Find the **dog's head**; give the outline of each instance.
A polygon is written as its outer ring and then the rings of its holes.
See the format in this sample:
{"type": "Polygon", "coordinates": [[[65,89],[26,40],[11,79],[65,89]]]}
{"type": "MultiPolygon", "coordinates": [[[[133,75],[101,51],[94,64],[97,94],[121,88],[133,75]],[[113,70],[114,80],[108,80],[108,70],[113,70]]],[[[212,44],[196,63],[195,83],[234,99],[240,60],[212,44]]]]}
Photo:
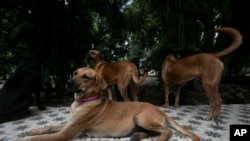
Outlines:
{"type": "Polygon", "coordinates": [[[102,76],[96,73],[95,70],[91,69],[92,68],[82,67],[84,68],[80,68],[75,71],[72,78],[67,81],[67,87],[74,91],[76,96],[78,97],[82,97],[99,94],[107,85],[105,81],[102,76]]]}
{"type": "Polygon", "coordinates": [[[90,50],[88,54],[89,56],[89,58],[94,59],[101,59],[102,61],[103,57],[103,56],[101,52],[97,50],[90,50]]]}

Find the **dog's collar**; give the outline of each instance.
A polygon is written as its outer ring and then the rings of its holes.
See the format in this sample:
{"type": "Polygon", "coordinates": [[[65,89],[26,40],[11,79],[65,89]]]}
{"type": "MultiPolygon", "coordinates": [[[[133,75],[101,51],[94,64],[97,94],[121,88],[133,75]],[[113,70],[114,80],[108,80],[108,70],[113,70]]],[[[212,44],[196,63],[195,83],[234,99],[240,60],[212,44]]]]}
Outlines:
{"type": "Polygon", "coordinates": [[[73,99],[77,102],[86,102],[95,100],[99,98],[101,96],[99,95],[95,95],[93,96],[86,97],[80,98],[75,98],[73,99]]]}

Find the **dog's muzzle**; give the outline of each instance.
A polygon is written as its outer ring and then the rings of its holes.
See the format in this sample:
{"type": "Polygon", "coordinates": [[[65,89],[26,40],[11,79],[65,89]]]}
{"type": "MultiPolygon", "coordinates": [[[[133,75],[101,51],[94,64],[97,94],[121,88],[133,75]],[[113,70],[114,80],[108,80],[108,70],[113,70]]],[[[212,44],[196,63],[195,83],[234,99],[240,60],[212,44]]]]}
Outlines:
{"type": "Polygon", "coordinates": [[[67,79],[67,88],[72,89],[75,84],[75,81],[73,79],[69,79],[68,81],[67,79]]]}
{"type": "Polygon", "coordinates": [[[67,79],[67,88],[77,93],[79,93],[83,91],[77,87],[76,83],[73,79],[69,79],[68,81],[67,79]]]}
{"type": "Polygon", "coordinates": [[[89,53],[87,56],[88,61],[89,60],[93,60],[93,58],[89,53]]]}

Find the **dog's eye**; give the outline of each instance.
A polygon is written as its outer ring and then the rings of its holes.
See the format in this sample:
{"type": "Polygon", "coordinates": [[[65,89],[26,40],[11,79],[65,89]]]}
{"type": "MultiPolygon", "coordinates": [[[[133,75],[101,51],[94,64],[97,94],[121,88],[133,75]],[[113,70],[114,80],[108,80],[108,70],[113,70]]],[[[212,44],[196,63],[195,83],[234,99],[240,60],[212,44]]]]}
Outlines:
{"type": "Polygon", "coordinates": [[[81,77],[84,79],[89,79],[89,77],[85,74],[81,77]]]}

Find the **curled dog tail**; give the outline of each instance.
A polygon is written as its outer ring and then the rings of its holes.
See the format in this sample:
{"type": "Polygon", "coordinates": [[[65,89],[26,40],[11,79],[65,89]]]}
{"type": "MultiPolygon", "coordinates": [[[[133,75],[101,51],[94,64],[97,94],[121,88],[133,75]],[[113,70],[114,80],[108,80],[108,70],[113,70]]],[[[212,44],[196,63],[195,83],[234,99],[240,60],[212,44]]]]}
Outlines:
{"type": "Polygon", "coordinates": [[[132,78],[135,84],[140,84],[145,81],[148,75],[148,72],[144,73],[144,74],[141,79],[138,79],[138,71],[136,66],[134,65],[133,64],[132,71],[132,78]]]}
{"type": "Polygon", "coordinates": [[[223,50],[219,52],[215,53],[213,53],[215,57],[216,56],[218,58],[222,57],[230,53],[234,50],[239,47],[242,42],[242,38],[241,33],[237,30],[231,27],[225,27],[217,29],[216,28],[215,32],[224,33],[231,35],[232,39],[232,42],[230,46],[223,50]]]}
{"type": "Polygon", "coordinates": [[[193,141],[200,141],[200,138],[196,135],[188,130],[181,126],[172,118],[166,115],[166,119],[175,129],[179,131],[185,135],[189,136],[193,141]]]}

